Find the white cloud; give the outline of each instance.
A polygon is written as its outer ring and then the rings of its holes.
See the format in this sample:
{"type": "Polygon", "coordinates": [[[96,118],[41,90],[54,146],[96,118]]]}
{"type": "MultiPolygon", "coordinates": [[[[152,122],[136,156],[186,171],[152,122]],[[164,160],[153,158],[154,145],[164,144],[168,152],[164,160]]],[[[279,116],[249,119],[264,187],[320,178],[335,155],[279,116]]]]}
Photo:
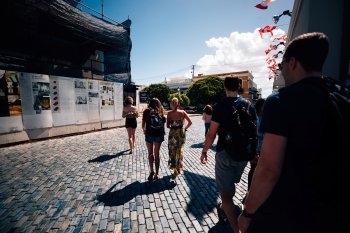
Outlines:
{"type": "MultiPolygon", "coordinates": [[[[196,66],[195,74],[201,73],[205,75],[218,73],[243,71],[246,70],[251,71],[254,77],[254,82],[258,84],[258,88],[262,88],[262,96],[267,97],[272,92],[273,80],[269,80],[269,70],[267,67],[266,58],[273,55],[278,51],[283,50],[285,46],[279,46],[276,51],[271,51],[267,56],[264,51],[269,47],[273,38],[275,38],[286,33],[280,29],[273,30],[273,37],[268,33],[263,34],[263,38],[261,38],[257,28],[254,32],[247,32],[243,33],[237,32],[232,32],[229,37],[224,37],[212,38],[206,41],[207,46],[215,50],[214,54],[205,55],[197,61],[196,66]]],[[[278,60],[278,62],[281,58],[281,55],[278,60]]],[[[272,44],[277,44],[276,42],[272,44]]]]}

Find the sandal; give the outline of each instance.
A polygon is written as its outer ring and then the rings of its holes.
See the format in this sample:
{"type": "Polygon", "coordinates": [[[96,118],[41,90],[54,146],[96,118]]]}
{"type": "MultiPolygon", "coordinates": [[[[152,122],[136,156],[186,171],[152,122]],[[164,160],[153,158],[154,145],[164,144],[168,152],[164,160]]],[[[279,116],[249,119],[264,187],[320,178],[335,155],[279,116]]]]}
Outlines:
{"type": "Polygon", "coordinates": [[[153,171],[151,172],[150,173],[148,177],[149,182],[150,181],[153,180],[154,177],[153,177],[155,173],[153,171]]]}

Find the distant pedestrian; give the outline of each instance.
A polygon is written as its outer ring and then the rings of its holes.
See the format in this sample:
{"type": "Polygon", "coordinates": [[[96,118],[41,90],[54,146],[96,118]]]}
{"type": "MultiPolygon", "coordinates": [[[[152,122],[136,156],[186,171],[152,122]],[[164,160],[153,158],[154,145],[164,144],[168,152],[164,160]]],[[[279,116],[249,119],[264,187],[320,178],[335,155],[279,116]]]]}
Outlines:
{"type": "Polygon", "coordinates": [[[125,121],[125,128],[127,129],[129,145],[130,149],[130,154],[132,154],[134,149],[135,149],[135,134],[137,126],[137,118],[139,115],[137,108],[134,106],[133,105],[133,98],[130,96],[129,96],[125,98],[125,100],[122,115],[122,117],[126,118],[125,121]]]}
{"type": "Polygon", "coordinates": [[[259,129],[262,116],[263,108],[263,107],[265,100],[264,98],[261,98],[257,100],[255,104],[255,108],[257,115],[257,120],[258,136],[258,140],[257,153],[256,157],[252,160],[250,162],[250,170],[248,174],[248,190],[250,189],[252,178],[260,155],[263,139],[263,134],[260,129],[259,129]]]}
{"type": "Polygon", "coordinates": [[[145,139],[148,152],[148,158],[150,169],[150,173],[147,180],[159,179],[159,172],[160,160],[159,153],[161,145],[164,140],[165,130],[164,125],[166,121],[164,114],[164,109],[160,101],[156,98],[152,98],[148,104],[148,108],[144,110],[143,115],[142,124],[142,128],[145,135],[145,139]],[[155,172],[154,169],[154,163],[155,165],[155,172]]]}
{"type": "Polygon", "coordinates": [[[280,67],[286,86],[267,98],[264,107],[260,128],[264,135],[260,158],[254,173],[251,186],[244,205],[244,209],[238,220],[241,233],[258,233],[262,232],[277,233],[314,233],[347,232],[349,217],[349,195],[344,186],[349,180],[348,166],[349,162],[349,133],[348,116],[341,114],[349,110],[347,105],[343,106],[337,105],[332,101],[325,79],[322,75],[322,69],[330,48],[328,38],[324,33],[313,32],[300,35],[291,41],[286,47],[280,67]]]}
{"type": "Polygon", "coordinates": [[[247,163],[246,161],[234,161],[225,149],[226,137],[225,131],[232,123],[232,108],[227,107],[229,105],[233,106],[237,109],[241,109],[246,106],[252,118],[256,121],[256,114],[254,109],[249,102],[237,94],[241,87],[239,78],[235,77],[226,77],[224,81],[224,86],[226,97],[224,101],[214,106],[210,128],[207,134],[203,149],[201,155],[200,160],[203,165],[207,162],[207,153],[216,138],[217,132],[219,136],[216,148],[215,165],[215,177],[218,191],[219,191],[222,201],[218,206],[218,211],[223,210],[234,232],[238,233],[239,231],[236,214],[234,208],[233,198],[235,194],[235,184],[239,182],[245,167],[246,167],[247,163]]]}
{"type": "Polygon", "coordinates": [[[212,112],[213,110],[211,105],[206,105],[203,110],[202,119],[204,121],[205,129],[205,136],[206,136],[208,131],[210,127],[210,124],[212,116],[212,112]]]}
{"type": "Polygon", "coordinates": [[[167,127],[170,128],[168,141],[169,159],[168,163],[171,170],[173,170],[172,178],[175,182],[176,177],[180,174],[183,167],[183,146],[186,140],[186,133],[187,129],[191,126],[192,122],[190,118],[187,113],[183,110],[178,109],[180,106],[179,101],[175,96],[171,101],[171,111],[168,112],[167,117],[167,127]],[[184,122],[185,118],[187,122],[186,126],[184,126],[184,122]]]}

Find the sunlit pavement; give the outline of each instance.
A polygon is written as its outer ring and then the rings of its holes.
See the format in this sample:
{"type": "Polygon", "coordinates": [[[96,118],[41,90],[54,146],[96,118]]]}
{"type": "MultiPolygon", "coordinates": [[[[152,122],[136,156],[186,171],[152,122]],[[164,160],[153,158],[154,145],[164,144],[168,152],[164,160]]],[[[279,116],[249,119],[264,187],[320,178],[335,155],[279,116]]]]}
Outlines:
{"type": "MultiPolygon", "coordinates": [[[[143,134],[139,126],[137,130],[136,152],[129,155],[126,128],[118,128],[79,135],[33,142],[9,147],[0,148],[0,232],[187,232],[231,232],[227,223],[218,223],[216,206],[219,199],[214,178],[214,151],[210,150],[208,154],[209,160],[207,165],[201,165],[199,159],[204,139],[204,125],[200,115],[190,115],[194,125],[187,131],[187,139],[184,151],[184,172],[179,178],[175,188],[170,182],[170,172],[167,166],[168,153],[167,144],[167,139],[163,142],[160,153],[161,161],[160,172],[161,178],[157,181],[147,181],[149,170],[147,159],[147,152],[143,134]]],[[[245,193],[247,175],[249,168],[247,167],[238,186],[234,202],[239,205],[245,193]]]]}

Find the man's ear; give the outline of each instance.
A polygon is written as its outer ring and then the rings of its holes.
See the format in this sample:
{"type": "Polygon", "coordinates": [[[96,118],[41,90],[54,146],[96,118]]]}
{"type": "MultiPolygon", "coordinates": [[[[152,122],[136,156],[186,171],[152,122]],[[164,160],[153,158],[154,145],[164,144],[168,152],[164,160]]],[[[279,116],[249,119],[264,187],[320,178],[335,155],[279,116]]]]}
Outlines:
{"type": "Polygon", "coordinates": [[[294,70],[295,68],[296,70],[297,65],[301,65],[300,64],[294,57],[291,57],[288,62],[287,64],[290,68],[294,70]]]}

